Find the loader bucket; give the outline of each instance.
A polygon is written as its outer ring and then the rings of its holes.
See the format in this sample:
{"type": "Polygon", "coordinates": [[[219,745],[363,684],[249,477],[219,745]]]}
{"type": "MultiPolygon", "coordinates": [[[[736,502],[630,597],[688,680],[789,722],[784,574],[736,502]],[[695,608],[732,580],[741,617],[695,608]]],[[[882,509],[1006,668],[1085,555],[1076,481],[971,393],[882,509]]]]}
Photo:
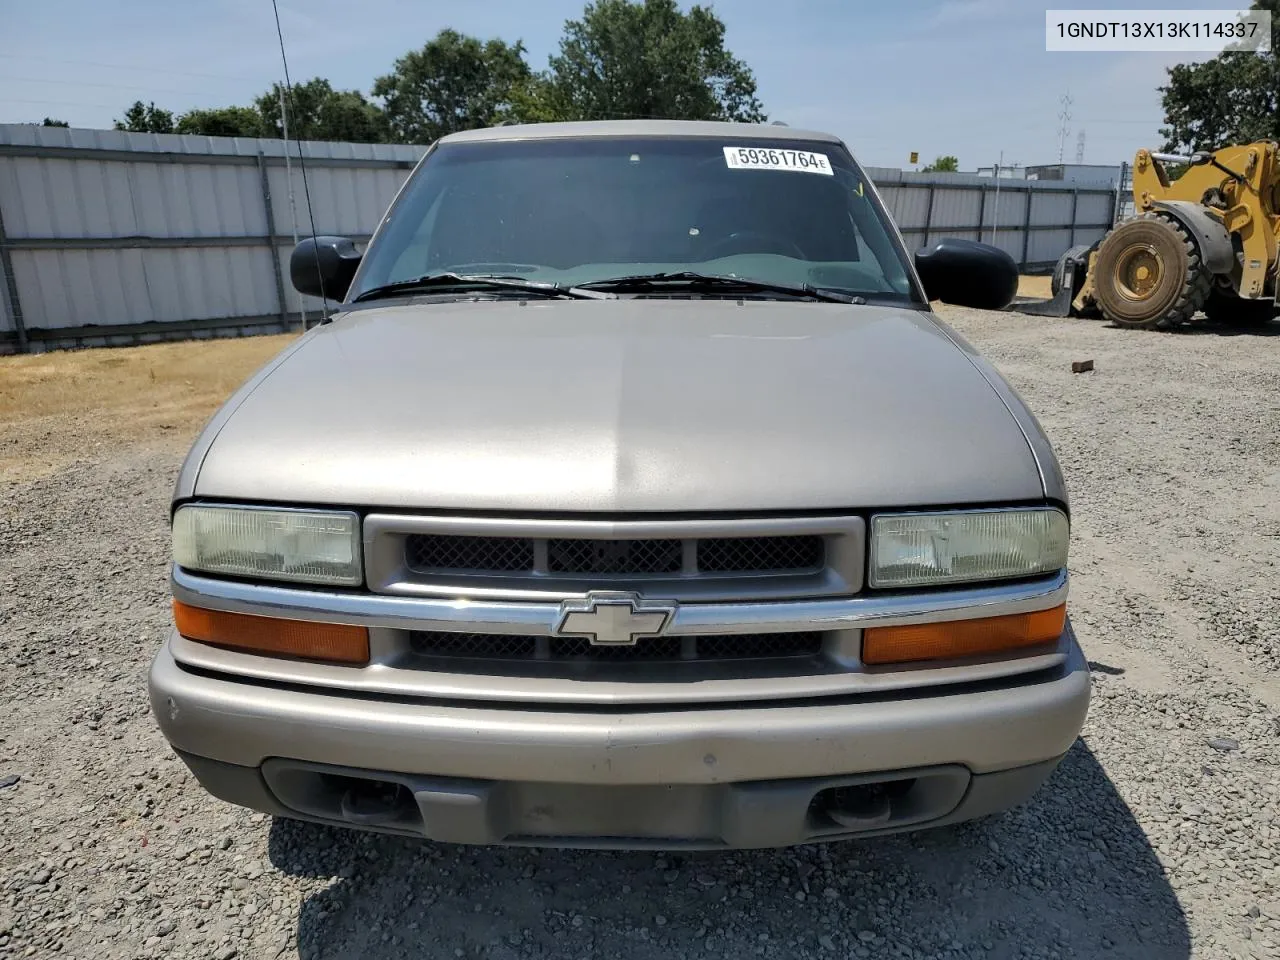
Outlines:
{"type": "Polygon", "coordinates": [[[1087,265],[1087,258],[1076,259],[1068,258],[1062,266],[1063,270],[1062,280],[1055,296],[1047,300],[1017,299],[1010,305],[1009,310],[1031,315],[1054,317],[1067,317],[1072,314],[1073,302],[1080,288],[1087,265]]]}

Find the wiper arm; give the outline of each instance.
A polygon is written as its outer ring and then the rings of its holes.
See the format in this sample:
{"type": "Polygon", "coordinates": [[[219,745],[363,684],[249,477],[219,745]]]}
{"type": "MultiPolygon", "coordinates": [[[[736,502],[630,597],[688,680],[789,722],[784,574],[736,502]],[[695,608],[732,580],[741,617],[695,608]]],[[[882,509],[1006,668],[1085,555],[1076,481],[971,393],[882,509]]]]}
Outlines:
{"type": "Polygon", "coordinates": [[[743,277],[683,271],[627,276],[587,282],[579,285],[578,290],[603,290],[616,293],[656,290],[669,285],[681,285],[695,289],[702,288],[711,290],[776,293],[820,301],[850,304],[863,304],[867,302],[864,297],[806,284],[764,281],[743,277]]]}
{"type": "Polygon", "coordinates": [[[502,290],[513,290],[549,298],[572,299],[607,299],[608,294],[555,283],[534,281],[519,277],[461,274],[450,272],[444,272],[386,284],[366,290],[354,298],[353,302],[358,302],[393,297],[420,291],[459,289],[474,287],[502,290]]]}

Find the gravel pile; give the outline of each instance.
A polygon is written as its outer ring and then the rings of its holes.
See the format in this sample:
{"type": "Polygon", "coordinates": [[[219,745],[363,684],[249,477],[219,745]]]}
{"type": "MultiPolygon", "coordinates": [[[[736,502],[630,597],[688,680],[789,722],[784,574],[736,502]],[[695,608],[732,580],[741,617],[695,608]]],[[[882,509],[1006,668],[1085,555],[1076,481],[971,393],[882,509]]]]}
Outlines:
{"type": "Polygon", "coordinates": [[[949,310],[947,317],[1008,375],[1039,415],[1059,450],[1074,498],[1073,618],[1094,670],[1095,700],[1084,734],[1045,789],[1027,806],[989,821],[906,837],[791,850],[718,854],[601,853],[437,846],[271,819],[227,806],[205,795],[168,750],[148,713],[143,678],[167,622],[165,508],[187,437],[165,446],[102,448],[56,475],[0,490],[0,666],[6,707],[0,727],[0,957],[146,958],[575,958],[849,958],[1280,957],[1280,576],[1280,339],[1264,336],[1129,334],[1099,324],[949,310]],[[1094,358],[1094,372],[1073,376],[1070,362],[1094,358]]]}

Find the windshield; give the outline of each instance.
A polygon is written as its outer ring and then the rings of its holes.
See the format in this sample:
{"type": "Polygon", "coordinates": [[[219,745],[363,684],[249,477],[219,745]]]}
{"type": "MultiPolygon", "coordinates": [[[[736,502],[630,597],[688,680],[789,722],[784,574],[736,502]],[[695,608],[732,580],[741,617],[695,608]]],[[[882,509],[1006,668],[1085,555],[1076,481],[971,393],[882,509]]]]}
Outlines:
{"type": "MultiPolygon", "coordinates": [[[[349,295],[352,299],[373,288],[443,272],[497,275],[571,285],[650,273],[694,272],[843,291],[876,302],[918,303],[901,249],[860,168],[839,144],[812,141],[711,139],[701,138],[585,138],[441,144],[429,155],[402,193],[369,250],[349,295]]],[[[643,295],[670,295],[670,291],[648,291],[643,295]]]]}

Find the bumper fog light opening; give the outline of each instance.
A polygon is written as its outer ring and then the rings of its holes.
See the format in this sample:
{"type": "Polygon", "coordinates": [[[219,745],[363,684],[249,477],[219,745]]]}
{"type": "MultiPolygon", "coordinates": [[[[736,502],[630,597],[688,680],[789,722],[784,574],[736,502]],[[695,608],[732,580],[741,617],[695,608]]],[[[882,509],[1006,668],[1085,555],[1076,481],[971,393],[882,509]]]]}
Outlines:
{"type": "Polygon", "coordinates": [[[339,805],[342,818],[350,823],[360,825],[390,825],[404,822],[417,809],[412,794],[402,783],[373,780],[352,780],[351,784],[342,795],[339,805]]]}

